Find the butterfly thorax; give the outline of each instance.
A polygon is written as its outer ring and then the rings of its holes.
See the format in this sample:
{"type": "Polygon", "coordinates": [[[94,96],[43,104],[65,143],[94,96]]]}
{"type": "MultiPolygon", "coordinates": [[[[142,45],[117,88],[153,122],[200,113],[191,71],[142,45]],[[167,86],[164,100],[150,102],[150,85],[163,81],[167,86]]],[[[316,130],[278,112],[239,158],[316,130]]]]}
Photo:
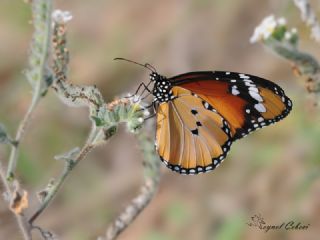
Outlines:
{"type": "Polygon", "coordinates": [[[170,81],[165,77],[154,72],[150,74],[150,80],[154,82],[154,86],[152,91],[155,101],[162,103],[163,102],[167,102],[175,98],[174,97],[174,96],[171,89],[172,89],[172,85],[170,81]]]}

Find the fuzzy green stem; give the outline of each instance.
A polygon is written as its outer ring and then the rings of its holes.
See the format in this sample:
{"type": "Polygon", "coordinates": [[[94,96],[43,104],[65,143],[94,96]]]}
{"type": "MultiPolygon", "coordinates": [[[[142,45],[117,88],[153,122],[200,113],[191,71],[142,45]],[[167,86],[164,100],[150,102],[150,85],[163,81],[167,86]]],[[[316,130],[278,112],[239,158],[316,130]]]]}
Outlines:
{"type": "Polygon", "coordinates": [[[299,75],[304,76],[305,83],[305,87],[308,92],[313,99],[312,101],[314,106],[319,106],[320,88],[320,65],[316,58],[310,54],[303,52],[296,48],[296,46],[290,45],[271,38],[264,41],[265,45],[268,47],[280,56],[290,61],[294,64],[294,68],[298,70],[299,75]]]}
{"type": "Polygon", "coordinates": [[[267,46],[284,58],[295,63],[301,72],[302,74],[307,75],[315,74],[320,71],[320,66],[317,60],[311,55],[307,53],[300,51],[299,50],[295,48],[282,43],[278,41],[273,39],[268,39],[270,40],[265,41],[266,46],[267,46]]]}
{"type": "MultiPolygon", "coordinates": [[[[33,113],[38,103],[41,98],[43,91],[43,85],[46,81],[46,70],[48,57],[50,49],[51,28],[51,24],[52,0],[34,0],[32,4],[33,4],[33,11],[34,19],[37,14],[45,16],[45,22],[43,31],[39,33],[39,29],[36,29],[33,38],[33,42],[37,38],[41,38],[42,40],[40,43],[41,55],[40,60],[37,66],[34,70],[36,70],[34,74],[33,73],[35,85],[33,88],[33,95],[31,103],[25,115],[20,123],[14,140],[17,144],[12,146],[9,159],[7,174],[7,180],[12,181],[14,178],[14,174],[16,167],[18,158],[19,150],[19,146],[25,134],[25,131],[31,119],[33,113]],[[46,12],[37,12],[36,9],[41,9],[46,12]]],[[[31,62],[34,57],[31,53],[29,62],[31,62]]],[[[30,48],[37,48],[34,46],[30,48]]],[[[37,27],[35,24],[35,29],[37,27]]],[[[41,23],[34,23],[39,24],[41,23]]]]}

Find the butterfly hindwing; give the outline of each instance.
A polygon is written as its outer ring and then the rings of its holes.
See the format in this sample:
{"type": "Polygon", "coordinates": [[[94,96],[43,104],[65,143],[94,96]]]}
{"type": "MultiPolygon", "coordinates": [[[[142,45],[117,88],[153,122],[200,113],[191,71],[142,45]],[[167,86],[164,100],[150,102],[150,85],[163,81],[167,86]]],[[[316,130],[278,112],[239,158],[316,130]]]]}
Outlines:
{"type": "Polygon", "coordinates": [[[183,174],[195,174],[212,170],[218,166],[225,157],[230,148],[232,142],[231,137],[231,130],[226,120],[206,101],[200,97],[194,94],[190,91],[181,87],[172,87],[172,93],[174,97],[171,101],[160,103],[157,109],[157,120],[156,143],[158,152],[163,162],[171,169],[183,174]]]}

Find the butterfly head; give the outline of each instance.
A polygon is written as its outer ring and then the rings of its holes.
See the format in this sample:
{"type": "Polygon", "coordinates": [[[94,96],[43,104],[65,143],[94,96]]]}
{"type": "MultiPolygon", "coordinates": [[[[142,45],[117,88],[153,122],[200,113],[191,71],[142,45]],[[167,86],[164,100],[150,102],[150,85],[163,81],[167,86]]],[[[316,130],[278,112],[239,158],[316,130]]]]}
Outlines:
{"type": "Polygon", "coordinates": [[[149,76],[150,76],[150,81],[154,82],[158,82],[165,81],[166,79],[165,77],[161,75],[154,71],[152,71],[149,76]]]}

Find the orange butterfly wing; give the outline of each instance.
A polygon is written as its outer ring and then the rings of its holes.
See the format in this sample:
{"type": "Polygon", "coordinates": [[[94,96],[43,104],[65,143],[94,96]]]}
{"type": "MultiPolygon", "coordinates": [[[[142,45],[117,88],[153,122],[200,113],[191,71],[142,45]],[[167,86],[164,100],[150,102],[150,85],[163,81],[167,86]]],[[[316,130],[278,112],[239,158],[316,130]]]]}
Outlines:
{"type": "Polygon", "coordinates": [[[172,93],[175,98],[171,101],[160,103],[157,109],[157,121],[156,142],[157,150],[163,162],[171,169],[183,174],[195,174],[212,170],[218,166],[225,157],[230,148],[231,142],[231,131],[228,124],[220,114],[212,107],[208,108],[209,104],[202,99],[193,95],[191,91],[185,89],[180,87],[172,87],[172,93]]]}
{"type": "Polygon", "coordinates": [[[221,72],[196,72],[183,74],[169,79],[172,84],[185,88],[196,94],[201,98],[206,101],[222,115],[226,119],[230,126],[233,139],[238,139],[257,129],[279,121],[288,115],[292,107],[292,101],[285,95],[283,90],[277,85],[269,81],[252,75],[230,72],[221,72]]]}

